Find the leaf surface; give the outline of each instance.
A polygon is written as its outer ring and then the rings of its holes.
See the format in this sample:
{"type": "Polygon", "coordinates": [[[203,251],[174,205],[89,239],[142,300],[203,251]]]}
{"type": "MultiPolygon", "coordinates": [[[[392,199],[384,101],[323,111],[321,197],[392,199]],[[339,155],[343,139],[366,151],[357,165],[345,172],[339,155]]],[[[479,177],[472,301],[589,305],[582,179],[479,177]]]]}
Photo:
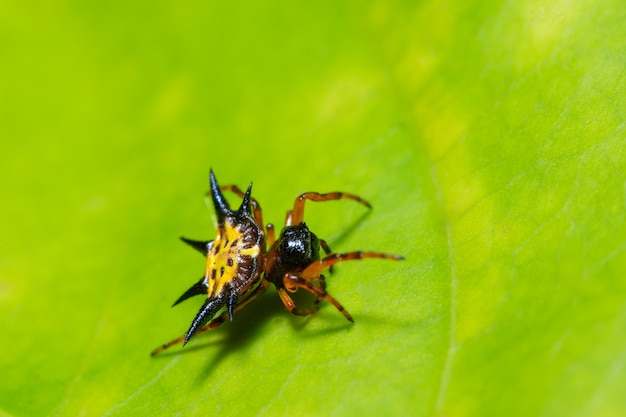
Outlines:
{"type": "Polygon", "coordinates": [[[4,341],[0,364],[0,414],[10,416],[242,415],[617,416],[626,412],[626,280],[626,194],[624,5],[617,1],[546,2],[446,1],[236,5],[212,2],[56,3],[34,6],[10,1],[0,7],[0,38],[5,62],[0,71],[3,198],[0,208],[0,332],[4,341]],[[212,209],[203,202],[211,166],[222,184],[254,185],[253,193],[263,206],[265,219],[279,225],[299,192],[345,190],[365,197],[375,208],[371,211],[349,201],[307,204],[306,223],[336,251],[373,250],[405,255],[405,262],[371,260],[341,264],[328,278],[329,290],[356,318],[351,325],[327,302],[318,314],[305,318],[289,315],[272,288],[223,327],[150,359],[150,350],[184,332],[202,302],[199,296],[170,310],[171,303],[201,276],[205,262],[176,238],[211,239],[215,233],[212,209]]]}

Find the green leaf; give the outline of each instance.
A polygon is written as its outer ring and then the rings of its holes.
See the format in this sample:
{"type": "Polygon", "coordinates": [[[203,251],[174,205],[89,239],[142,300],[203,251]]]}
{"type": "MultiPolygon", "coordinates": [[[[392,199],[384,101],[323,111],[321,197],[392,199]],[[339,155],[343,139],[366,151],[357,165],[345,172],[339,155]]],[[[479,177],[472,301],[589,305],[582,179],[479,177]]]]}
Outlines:
{"type": "MultiPolygon", "coordinates": [[[[0,358],[0,416],[238,415],[619,416],[626,413],[626,256],[626,82],[626,8],[616,0],[568,2],[412,1],[231,4],[213,2],[3,3],[0,18],[3,64],[0,68],[0,172],[4,189],[0,213],[0,316],[3,353],[0,358]],[[329,290],[356,318],[351,325],[327,302],[316,315],[304,318],[288,314],[273,288],[245,309],[229,324],[151,359],[149,351],[185,331],[202,301],[199,296],[170,310],[171,303],[201,276],[205,262],[176,238],[211,239],[214,235],[213,214],[203,201],[210,166],[223,184],[253,185],[266,219],[280,226],[295,197],[303,191],[351,191],[371,201],[372,212],[350,201],[307,204],[306,223],[337,252],[363,249],[403,254],[406,261],[367,260],[341,264],[328,280],[329,290]]],[[[303,294],[297,302],[313,302],[303,294]]]]}

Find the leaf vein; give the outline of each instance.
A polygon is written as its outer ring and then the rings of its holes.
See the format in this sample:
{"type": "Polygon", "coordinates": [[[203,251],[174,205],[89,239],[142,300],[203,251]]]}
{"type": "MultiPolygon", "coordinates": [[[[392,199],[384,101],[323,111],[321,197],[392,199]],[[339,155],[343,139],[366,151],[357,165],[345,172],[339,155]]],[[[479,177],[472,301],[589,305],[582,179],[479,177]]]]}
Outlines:
{"type": "Polygon", "coordinates": [[[178,356],[172,360],[151,380],[144,384],[124,400],[119,403],[111,408],[101,416],[104,417],[109,416],[114,412],[120,409],[128,404],[134,399],[155,383],[161,378],[180,360],[181,356],[178,356]]]}

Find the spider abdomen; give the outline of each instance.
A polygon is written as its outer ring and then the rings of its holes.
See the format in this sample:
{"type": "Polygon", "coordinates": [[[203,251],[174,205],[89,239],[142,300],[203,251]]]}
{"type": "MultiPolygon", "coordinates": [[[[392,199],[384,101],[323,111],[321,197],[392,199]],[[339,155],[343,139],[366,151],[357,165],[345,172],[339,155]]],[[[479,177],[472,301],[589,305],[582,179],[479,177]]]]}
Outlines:
{"type": "Polygon", "coordinates": [[[205,276],[207,280],[207,298],[215,297],[222,293],[227,285],[231,291],[240,294],[246,291],[254,283],[260,272],[259,267],[261,250],[260,246],[263,241],[263,233],[251,219],[236,221],[227,217],[223,224],[219,224],[218,233],[213,244],[213,249],[207,256],[207,263],[205,276]]]}

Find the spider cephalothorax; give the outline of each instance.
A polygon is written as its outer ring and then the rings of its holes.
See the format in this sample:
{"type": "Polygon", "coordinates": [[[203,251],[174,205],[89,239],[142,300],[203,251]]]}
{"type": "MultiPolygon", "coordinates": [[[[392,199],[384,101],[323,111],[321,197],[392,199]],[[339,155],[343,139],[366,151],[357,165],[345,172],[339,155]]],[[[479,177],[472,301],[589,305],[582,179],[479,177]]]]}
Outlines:
{"type": "Polygon", "coordinates": [[[272,246],[271,250],[276,252],[272,255],[275,259],[275,265],[271,269],[267,271],[266,278],[273,283],[277,283],[281,280],[284,273],[289,271],[293,272],[300,271],[313,262],[319,260],[320,256],[320,242],[317,236],[303,222],[295,226],[287,226],[283,228],[278,239],[272,246]]]}
{"type": "Polygon", "coordinates": [[[243,198],[240,208],[232,212],[223,196],[212,172],[211,173],[211,194],[218,218],[218,233],[214,241],[195,241],[183,238],[185,242],[206,255],[207,261],[206,272],[202,279],[188,290],[176,301],[175,305],[194,295],[207,294],[207,298],[186,334],[154,350],[152,356],[179,342],[185,344],[193,336],[218,327],[242,308],[266,291],[270,283],[275,286],[284,305],[292,314],[307,315],[317,311],[317,306],[307,309],[299,309],[288,293],[303,288],[316,296],[316,304],[321,300],[326,300],[335,306],[349,321],[354,320],[339,302],[326,292],[326,282],[322,272],[339,262],[372,258],[399,260],[404,257],[382,253],[361,251],[333,254],[325,241],[317,237],[304,222],[304,205],[306,201],[324,201],[348,199],[358,202],[370,208],[369,203],[356,195],[340,192],[323,194],[312,192],[302,194],[296,198],[293,208],[287,212],[285,226],[276,240],[273,224],[267,224],[265,235],[261,207],[251,195],[251,185],[244,194],[236,185],[222,186],[221,190],[229,190],[243,198]],[[320,247],[326,254],[325,258],[320,256],[320,247]],[[215,316],[225,306],[225,311],[215,316]]]}

